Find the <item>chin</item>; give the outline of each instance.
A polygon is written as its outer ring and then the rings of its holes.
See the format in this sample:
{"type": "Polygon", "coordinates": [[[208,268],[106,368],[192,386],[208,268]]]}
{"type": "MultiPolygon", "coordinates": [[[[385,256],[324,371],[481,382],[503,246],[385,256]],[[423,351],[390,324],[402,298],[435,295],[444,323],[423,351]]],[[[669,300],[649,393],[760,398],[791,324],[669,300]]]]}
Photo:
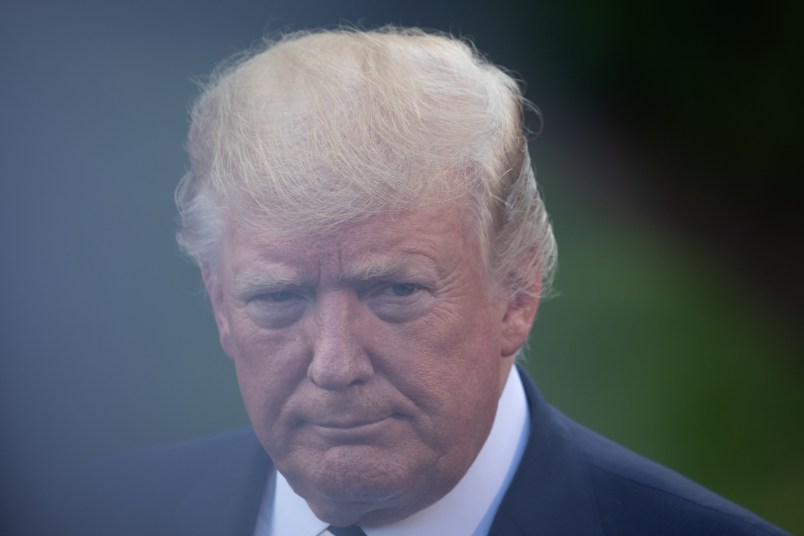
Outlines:
{"type": "Polygon", "coordinates": [[[415,509],[431,495],[434,483],[430,480],[433,472],[410,464],[400,463],[400,457],[381,452],[374,446],[341,446],[331,448],[315,461],[297,465],[298,470],[283,473],[296,491],[307,500],[310,506],[319,518],[332,524],[354,524],[358,519],[363,523],[387,523],[396,518],[400,519],[412,513],[408,511],[415,503],[415,509]]]}
{"type": "Polygon", "coordinates": [[[375,446],[365,446],[341,446],[328,449],[315,465],[315,472],[310,475],[317,488],[325,494],[335,498],[340,496],[347,500],[378,502],[384,502],[416,486],[417,475],[422,473],[400,461],[400,457],[382,451],[375,446]]]}

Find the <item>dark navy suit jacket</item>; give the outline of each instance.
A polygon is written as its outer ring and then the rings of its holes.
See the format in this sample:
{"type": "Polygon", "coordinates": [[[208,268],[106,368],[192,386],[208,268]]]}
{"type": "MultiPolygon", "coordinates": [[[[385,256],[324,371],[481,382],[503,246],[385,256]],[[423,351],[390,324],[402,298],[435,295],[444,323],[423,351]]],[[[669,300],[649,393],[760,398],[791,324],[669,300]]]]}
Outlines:
{"type": "MultiPolygon", "coordinates": [[[[490,532],[491,536],[704,535],[775,535],[784,533],[758,517],[669,470],[616,445],[562,415],[543,400],[526,374],[522,372],[530,410],[531,434],[523,459],[496,515],[490,532]]],[[[274,467],[249,428],[190,443],[150,449],[117,458],[97,467],[90,477],[71,485],[69,496],[57,502],[68,510],[59,517],[60,534],[132,536],[251,536],[268,478],[274,467]]]]}

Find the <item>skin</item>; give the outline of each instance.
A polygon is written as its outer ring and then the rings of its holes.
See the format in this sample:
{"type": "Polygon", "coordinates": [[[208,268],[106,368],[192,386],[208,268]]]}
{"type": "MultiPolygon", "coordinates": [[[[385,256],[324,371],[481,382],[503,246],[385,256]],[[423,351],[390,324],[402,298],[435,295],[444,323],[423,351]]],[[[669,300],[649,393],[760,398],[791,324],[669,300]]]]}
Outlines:
{"type": "Polygon", "coordinates": [[[456,206],[446,211],[417,210],[345,224],[324,234],[300,237],[284,232],[257,231],[229,222],[222,238],[217,269],[202,268],[224,349],[234,362],[244,403],[259,439],[277,467],[320,519],[336,525],[379,525],[402,519],[438,500],[458,483],[484,444],[495,416],[497,403],[518,349],[524,344],[539,302],[534,298],[510,297],[494,290],[466,207],[456,206]]]}

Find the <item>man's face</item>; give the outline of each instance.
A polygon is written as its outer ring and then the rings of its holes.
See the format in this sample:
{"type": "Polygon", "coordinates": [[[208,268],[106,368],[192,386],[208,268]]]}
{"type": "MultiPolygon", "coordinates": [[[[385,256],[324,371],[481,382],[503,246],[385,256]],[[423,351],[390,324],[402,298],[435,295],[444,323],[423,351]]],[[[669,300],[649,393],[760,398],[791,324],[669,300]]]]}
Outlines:
{"type": "Polygon", "coordinates": [[[381,524],[406,517],[437,500],[453,487],[469,467],[487,437],[495,415],[498,399],[516,352],[526,338],[536,308],[514,306],[493,290],[477,238],[463,207],[439,211],[413,211],[342,226],[325,234],[306,237],[283,232],[265,233],[230,224],[222,240],[217,273],[204,272],[224,348],[234,361],[244,402],[257,435],[277,467],[320,518],[335,524],[381,524]]]}

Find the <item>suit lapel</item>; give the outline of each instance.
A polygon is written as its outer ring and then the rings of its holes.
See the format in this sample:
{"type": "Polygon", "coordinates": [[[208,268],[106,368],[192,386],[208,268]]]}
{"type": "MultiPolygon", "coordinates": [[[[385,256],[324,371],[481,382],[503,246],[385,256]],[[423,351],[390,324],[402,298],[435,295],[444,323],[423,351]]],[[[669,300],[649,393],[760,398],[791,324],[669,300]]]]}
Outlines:
{"type": "Polygon", "coordinates": [[[602,535],[603,531],[598,517],[596,503],[583,456],[576,448],[566,418],[546,403],[539,394],[535,386],[524,371],[520,371],[528,400],[531,422],[531,433],[525,452],[512,482],[495,517],[489,535],[494,536],[542,535],[560,536],[565,535],[602,535]]]}

